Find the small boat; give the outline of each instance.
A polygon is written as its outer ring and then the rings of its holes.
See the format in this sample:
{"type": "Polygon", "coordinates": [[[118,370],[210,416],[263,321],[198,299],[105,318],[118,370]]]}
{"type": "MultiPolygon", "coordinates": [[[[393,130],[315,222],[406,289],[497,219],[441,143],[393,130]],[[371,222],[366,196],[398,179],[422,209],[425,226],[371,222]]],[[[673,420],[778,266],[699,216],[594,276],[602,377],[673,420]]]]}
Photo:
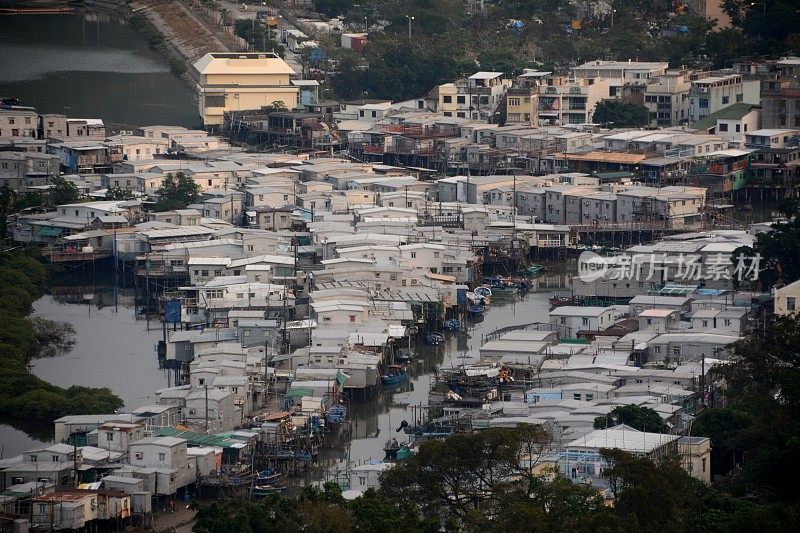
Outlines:
{"type": "Polygon", "coordinates": [[[282,474],[271,469],[260,471],[255,481],[255,485],[269,485],[274,484],[277,480],[281,478],[282,474]]]}
{"type": "Polygon", "coordinates": [[[405,445],[401,445],[400,449],[396,453],[394,458],[398,461],[407,460],[413,456],[413,452],[408,446],[404,444],[405,445]]]}
{"type": "Polygon", "coordinates": [[[480,315],[484,313],[485,311],[485,305],[477,304],[471,304],[467,306],[467,308],[468,312],[472,315],[480,315]]]}
{"type": "Polygon", "coordinates": [[[581,305],[584,299],[573,295],[571,296],[553,296],[549,298],[549,302],[551,306],[564,306],[581,305]]]}
{"type": "Polygon", "coordinates": [[[544,269],[544,265],[531,265],[520,271],[520,275],[521,275],[527,278],[534,278],[540,275],[544,269]]]}
{"type": "Polygon", "coordinates": [[[516,287],[512,287],[509,286],[505,287],[493,287],[493,296],[498,299],[512,299],[516,298],[519,293],[519,289],[516,287]]]}
{"type": "Polygon", "coordinates": [[[458,331],[460,328],[460,321],[457,319],[449,319],[444,322],[443,329],[446,331],[458,331]]]}
{"type": "Polygon", "coordinates": [[[395,362],[406,364],[411,362],[414,357],[414,353],[410,349],[406,348],[399,348],[395,353],[394,358],[395,362]]]}
{"type": "Polygon", "coordinates": [[[409,376],[403,367],[398,365],[390,365],[387,370],[387,373],[382,376],[381,379],[382,385],[386,387],[392,387],[400,385],[406,382],[409,376]]]}
{"type": "Polygon", "coordinates": [[[433,345],[437,345],[442,344],[445,342],[444,336],[440,333],[436,332],[431,333],[427,334],[425,339],[427,344],[433,345]]]}
{"type": "Polygon", "coordinates": [[[302,450],[296,453],[296,457],[299,461],[304,462],[311,462],[313,461],[313,457],[312,453],[305,449],[302,450]]]}
{"type": "Polygon", "coordinates": [[[327,417],[328,422],[332,424],[338,424],[342,422],[346,416],[348,411],[346,407],[342,405],[334,405],[328,410],[327,417]]]}
{"type": "Polygon", "coordinates": [[[475,289],[474,292],[476,295],[485,299],[489,299],[490,300],[492,296],[492,290],[490,287],[484,286],[480,286],[475,289]]]}
{"type": "Polygon", "coordinates": [[[251,489],[251,497],[257,498],[258,497],[263,497],[267,496],[271,494],[284,493],[287,489],[287,485],[280,483],[271,483],[269,484],[254,484],[251,489]]]}

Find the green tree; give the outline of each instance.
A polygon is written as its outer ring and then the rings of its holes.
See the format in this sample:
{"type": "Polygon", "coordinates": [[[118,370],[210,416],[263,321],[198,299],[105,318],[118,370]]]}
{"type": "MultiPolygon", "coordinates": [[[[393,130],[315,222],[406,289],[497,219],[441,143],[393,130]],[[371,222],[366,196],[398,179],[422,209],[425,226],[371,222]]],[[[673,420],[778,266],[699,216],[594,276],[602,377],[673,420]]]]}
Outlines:
{"type": "MultiPolygon", "coordinates": [[[[718,468],[730,468],[734,466],[741,469],[742,481],[747,491],[771,495],[775,499],[800,503],[800,495],[795,489],[794,473],[800,469],[800,424],[797,417],[800,412],[800,317],[795,316],[775,316],[773,323],[758,335],[750,335],[728,348],[731,353],[729,364],[712,367],[712,379],[725,385],[723,391],[726,404],[723,409],[711,409],[701,414],[693,428],[693,433],[711,437],[713,446],[719,445],[719,453],[727,455],[713,464],[718,468]]],[[[726,474],[727,470],[720,470],[717,474],[726,474]]]]}
{"type": "Polygon", "coordinates": [[[645,106],[631,103],[620,100],[603,100],[597,103],[593,114],[592,121],[597,124],[607,125],[610,128],[632,128],[646,126],[649,122],[649,112],[645,106]]]}
{"type": "Polygon", "coordinates": [[[269,106],[268,105],[265,109],[267,113],[274,112],[278,112],[287,111],[287,108],[284,102],[280,100],[273,101],[269,106]]]}
{"type": "MultiPolygon", "coordinates": [[[[781,202],[779,207],[788,220],[773,224],[770,231],[757,234],[753,247],[739,247],[732,253],[731,258],[734,268],[739,264],[739,260],[741,256],[745,267],[757,266],[758,282],[764,290],[777,285],[788,284],[800,279],[800,215],[800,208],[796,199],[788,199],[781,202]],[[757,264],[753,264],[754,258],[759,258],[757,264]]],[[[734,276],[734,283],[738,282],[738,276],[734,276]]]]}
{"type": "Polygon", "coordinates": [[[594,429],[602,429],[615,426],[621,424],[627,425],[641,431],[661,433],[668,431],[668,427],[659,414],[653,409],[646,407],[641,407],[633,404],[615,407],[611,412],[604,416],[596,417],[594,421],[594,429]]]}
{"type": "Polygon", "coordinates": [[[53,205],[60,205],[74,203],[78,202],[80,195],[76,185],[70,181],[58,175],[51,180],[51,186],[49,190],[49,194],[50,200],[53,205]]]}
{"type": "Polygon", "coordinates": [[[168,173],[162,184],[156,192],[158,199],[154,208],[155,211],[168,211],[176,209],[182,209],[198,200],[200,193],[200,187],[193,179],[182,172],[176,174],[168,173]]]}
{"type": "Polygon", "coordinates": [[[106,194],[106,200],[131,200],[135,198],[135,196],[132,191],[121,187],[108,187],[106,194]]]}
{"type": "Polygon", "coordinates": [[[70,352],[74,346],[75,342],[75,329],[70,323],[50,320],[40,317],[32,317],[30,320],[35,338],[35,348],[36,356],[44,358],[54,357],[65,354],[70,352]]]}

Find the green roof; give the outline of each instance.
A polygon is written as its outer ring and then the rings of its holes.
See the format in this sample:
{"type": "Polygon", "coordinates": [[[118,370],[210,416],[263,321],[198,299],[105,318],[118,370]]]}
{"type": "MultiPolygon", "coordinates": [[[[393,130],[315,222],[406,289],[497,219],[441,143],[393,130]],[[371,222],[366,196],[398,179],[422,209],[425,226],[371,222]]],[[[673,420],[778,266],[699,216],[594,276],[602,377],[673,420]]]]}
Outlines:
{"type": "Polygon", "coordinates": [[[285,398],[293,398],[298,397],[313,396],[313,389],[309,387],[292,387],[285,393],[285,398]]]}
{"type": "Polygon", "coordinates": [[[689,125],[690,129],[707,131],[712,128],[717,126],[717,119],[730,120],[737,120],[743,118],[754,109],[760,106],[753,104],[739,102],[719,110],[709,115],[705,118],[689,125]]]}
{"type": "Polygon", "coordinates": [[[197,447],[209,446],[226,448],[240,442],[223,435],[209,435],[201,434],[186,430],[182,430],[175,428],[161,428],[154,433],[159,437],[172,437],[186,439],[188,446],[197,447]]]}
{"type": "Polygon", "coordinates": [[[598,178],[602,180],[610,180],[621,179],[635,176],[632,172],[619,171],[621,172],[602,172],[594,173],[593,176],[598,178]]]}

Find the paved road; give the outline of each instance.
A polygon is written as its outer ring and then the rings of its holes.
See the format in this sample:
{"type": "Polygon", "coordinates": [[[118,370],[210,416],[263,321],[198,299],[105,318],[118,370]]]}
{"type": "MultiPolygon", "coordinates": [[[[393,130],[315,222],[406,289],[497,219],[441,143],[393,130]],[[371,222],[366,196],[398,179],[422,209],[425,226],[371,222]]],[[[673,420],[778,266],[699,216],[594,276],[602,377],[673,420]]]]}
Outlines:
{"type": "MultiPolygon", "coordinates": [[[[231,0],[217,0],[217,4],[225,8],[236,18],[250,20],[255,19],[259,11],[266,11],[269,7],[265,5],[247,5],[247,11],[241,11],[242,4],[231,0]]],[[[298,75],[302,75],[302,68],[299,55],[285,48],[284,59],[287,63],[298,75]]],[[[279,29],[296,29],[292,24],[282,17],[279,17],[279,29]]],[[[276,36],[278,40],[280,36],[276,36]]]]}

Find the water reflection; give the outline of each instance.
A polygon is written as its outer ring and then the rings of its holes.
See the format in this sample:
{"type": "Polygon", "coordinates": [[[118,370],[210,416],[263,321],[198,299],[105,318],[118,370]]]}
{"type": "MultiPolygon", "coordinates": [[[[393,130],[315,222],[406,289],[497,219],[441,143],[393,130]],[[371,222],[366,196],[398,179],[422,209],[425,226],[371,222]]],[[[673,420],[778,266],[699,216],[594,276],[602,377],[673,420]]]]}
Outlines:
{"type": "Polygon", "coordinates": [[[164,59],[150,48],[146,39],[115,14],[90,10],[77,10],[74,15],[39,15],[3,17],[0,33],[0,95],[21,98],[26,105],[36,106],[41,113],[65,113],[74,117],[101,118],[108,124],[168,124],[194,126],[199,122],[194,102],[194,94],[188,85],[173,75],[164,59]]]}

